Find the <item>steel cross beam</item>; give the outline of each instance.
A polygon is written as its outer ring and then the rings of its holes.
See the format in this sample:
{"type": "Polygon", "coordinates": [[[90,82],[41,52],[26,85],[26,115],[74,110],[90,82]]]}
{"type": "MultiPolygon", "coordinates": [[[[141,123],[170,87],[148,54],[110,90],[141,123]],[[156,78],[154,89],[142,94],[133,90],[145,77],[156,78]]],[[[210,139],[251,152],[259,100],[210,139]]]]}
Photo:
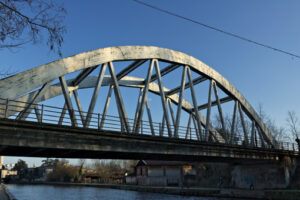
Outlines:
{"type": "Polygon", "coordinates": [[[146,62],[148,60],[139,60],[135,61],[131,64],[116,75],[117,79],[119,80],[126,76],[131,72],[146,62]]]}
{"type": "MultiPolygon", "coordinates": [[[[226,97],[219,99],[221,105],[222,104],[228,102],[234,99],[231,98],[233,97],[226,97]]],[[[206,104],[205,104],[198,106],[198,110],[200,110],[207,109],[209,105],[208,104],[207,102],[206,104]]],[[[213,101],[211,104],[212,107],[218,105],[218,101],[213,101]]]]}
{"type": "Polygon", "coordinates": [[[240,116],[241,122],[243,128],[244,136],[245,145],[248,145],[248,132],[246,127],[243,113],[241,105],[239,103],[238,107],[240,116]]]}
{"type": "MultiPolygon", "coordinates": [[[[180,66],[180,64],[174,63],[166,67],[162,70],[160,72],[161,77],[167,74],[176,69],[180,66]]],[[[157,74],[155,74],[151,76],[151,81],[149,82],[152,82],[156,80],[157,78],[158,80],[158,78],[157,74]]]]}
{"type": "Polygon", "coordinates": [[[212,94],[213,82],[211,79],[209,87],[208,101],[208,105],[206,117],[206,121],[205,134],[205,140],[208,140],[210,121],[211,108],[212,94]]]}
{"type": "Polygon", "coordinates": [[[197,102],[195,94],[194,87],[192,83],[192,78],[190,69],[187,65],[186,68],[187,66],[187,71],[189,82],[192,98],[194,108],[194,112],[196,116],[196,125],[195,123],[196,131],[198,128],[199,132],[199,136],[198,136],[201,141],[202,139],[202,135],[200,131],[201,131],[201,124],[200,119],[199,112],[197,108],[197,102]]]}
{"type": "Polygon", "coordinates": [[[154,61],[156,72],[157,77],[158,81],[159,89],[161,98],[162,106],[163,106],[164,118],[165,118],[168,131],[169,138],[170,137],[172,137],[172,130],[171,132],[170,122],[168,114],[167,105],[165,104],[167,104],[165,95],[164,90],[162,85],[161,72],[160,74],[159,64],[157,59],[153,59],[154,61]]]}
{"type": "Polygon", "coordinates": [[[37,99],[44,95],[47,90],[51,85],[52,81],[50,81],[46,83],[41,87],[43,88],[39,89],[37,94],[35,94],[30,103],[27,103],[27,104],[22,112],[20,112],[16,119],[21,120],[23,120],[27,118],[30,113],[32,109],[32,104],[35,104],[37,101],[37,99]]]}
{"type": "Polygon", "coordinates": [[[150,127],[152,136],[155,136],[155,131],[154,130],[152,118],[150,109],[148,99],[146,99],[146,106],[148,117],[150,123],[150,127]]]}
{"type": "Polygon", "coordinates": [[[191,128],[190,127],[192,118],[192,114],[190,114],[189,117],[187,127],[185,139],[188,139],[188,135],[190,135],[190,140],[191,138],[191,128]]]}
{"type": "Polygon", "coordinates": [[[65,78],[66,77],[63,76],[59,77],[59,82],[60,80],[62,90],[65,98],[66,103],[70,117],[73,126],[77,126],[76,118],[75,113],[73,108],[71,99],[69,90],[68,89],[65,78]]]}
{"type": "Polygon", "coordinates": [[[100,129],[103,129],[104,122],[106,117],[106,112],[107,114],[108,109],[111,99],[111,98],[113,87],[111,84],[109,87],[109,89],[106,100],[104,108],[102,113],[102,117],[100,125],[100,129]]]}
{"type": "MultiPolygon", "coordinates": [[[[75,87],[79,85],[85,78],[97,68],[97,66],[93,66],[95,67],[86,68],[88,69],[83,69],[76,78],[71,81],[71,86],[75,87]]],[[[70,94],[70,99],[73,93],[74,93],[75,100],[78,108],[81,119],[83,126],[85,123],[85,119],[80,102],[77,91],[76,90],[72,90],[72,92],[70,94]]],[[[58,125],[59,124],[63,124],[62,123],[65,113],[66,108],[67,110],[67,105],[65,102],[64,107],[64,109],[61,114],[58,125]]]]}
{"type": "MultiPolygon", "coordinates": [[[[205,77],[199,77],[195,79],[192,81],[193,86],[194,85],[198,84],[207,80],[207,78],[205,77]]],[[[179,86],[167,92],[166,95],[169,96],[179,92],[180,91],[182,86],[179,86]]],[[[184,87],[186,89],[188,89],[190,87],[190,83],[186,83],[184,87]]]]}
{"type": "Polygon", "coordinates": [[[95,104],[96,106],[96,101],[98,97],[98,93],[99,94],[103,79],[107,64],[105,64],[107,63],[103,64],[100,70],[98,77],[97,83],[95,88],[93,94],[89,107],[85,122],[84,127],[88,127],[90,123],[91,119],[91,116],[94,110],[95,104]]]}
{"type": "Polygon", "coordinates": [[[167,105],[168,105],[171,117],[173,125],[174,127],[176,123],[175,121],[175,117],[173,109],[171,100],[167,98],[166,101],[167,101],[167,105]]]}
{"type": "Polygon", "coordinates": [[[121,120],[124,120],[127,133],[130,133],[130,126],[129,126],[127,114],[125,109],[122,97],[120,92],[119,85],[112,62],[109,62],[108,65],[111,76],[113,82],[115,95],[116,97],[117,104],[120,109],[120,114],[121,120]]]}
{"type": "Polygon", "coordinates": [[[92,67],[85,69],[82,71],[81,72],[72,82],[72,85],[75,86],[79,84],[91,73],[97,68],[97,66],[93,66],[95,67],[92,67]]]}
{"type": "Polygon", "coordinates": [[[148,93],[150,81],[153,69],[153,66],[155,62],[154,58],[152,61],[151,59],[150,67],[149,65],[147,76],[145,80],[145,86],[142,92],[141,100],[139,108],[135,120],[136,124],[135,122],[134,132],[137,133],[138,133],[139,128],[140,124],[140,120],[141,121],[143,116],[144,108],[146,101],[148,93]]]}
{"type": "Polygon", "coordinates": [[[237,114],[237,109],[239,102],[237,101],[235,101],[234,109],[232,117],[231,132],[230,142],[232,145],[235,135],[236,124],[237,114]]]}
{"type": "MultiPolygon", "coordinates": [[[[222,108],[221,105],[221,99],[220,101],[219,96],[216,82],[213,80],[212,79],[215,96],[216,102],[217,102],[219,115],[222,127],[223,135],[223,136],[225,140],[225,142],[228,142],[228,137],[226,133],[226,128],[224,119],[223,114],[222,108]]],[[[210,105],[213,106],[213,103],[210,105]]]]}
{"type": "Polygon", "coordinates": [[[186,83],[185,85],[186,80],[187,66],[185,66],[182,73],[181,83],[180,90],[179,100],[178,102],[176,118],[175,131],[174,135],[176,136],[174,137],[178,137],[178,131],[180,123],[181,112],[182,108],[182,103],[183,99],[184,91],[186,87],[186,83]]]}

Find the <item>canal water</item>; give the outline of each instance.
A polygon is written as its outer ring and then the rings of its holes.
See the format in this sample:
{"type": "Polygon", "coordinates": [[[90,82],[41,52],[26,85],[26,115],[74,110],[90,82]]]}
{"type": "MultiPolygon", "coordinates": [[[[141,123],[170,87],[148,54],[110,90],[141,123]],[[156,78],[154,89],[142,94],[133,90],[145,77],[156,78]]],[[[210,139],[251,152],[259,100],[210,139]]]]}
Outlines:
{"type": "Polygon", "coordinates": [[[66,186],[35,185],[17,185],[9,184],[7,186],[9,191],[15,196],[17,200],[80,200],[220,200],[223,198],[197,197],[190,197],[175,195],[170,195],[157,193],[153,193],[132,191],[112,189],[92,187],[66,186]]]}

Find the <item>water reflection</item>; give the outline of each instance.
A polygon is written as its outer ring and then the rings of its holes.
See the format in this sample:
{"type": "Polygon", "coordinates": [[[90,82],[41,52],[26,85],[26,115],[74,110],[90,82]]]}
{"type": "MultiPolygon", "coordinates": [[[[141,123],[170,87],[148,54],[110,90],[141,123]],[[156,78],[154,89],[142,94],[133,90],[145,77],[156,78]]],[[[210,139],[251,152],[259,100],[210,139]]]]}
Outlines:
{"type": "Polygon", "coordinates": [[[91,187],[58,186],[40,185],[8,185],[9,191],[19,200],[56,200],[119,200],[167,200],[221,200],[221,198],[195,197],[190,197],[164,194],[143,192],[132,191],[112,189],[91,187]]]}

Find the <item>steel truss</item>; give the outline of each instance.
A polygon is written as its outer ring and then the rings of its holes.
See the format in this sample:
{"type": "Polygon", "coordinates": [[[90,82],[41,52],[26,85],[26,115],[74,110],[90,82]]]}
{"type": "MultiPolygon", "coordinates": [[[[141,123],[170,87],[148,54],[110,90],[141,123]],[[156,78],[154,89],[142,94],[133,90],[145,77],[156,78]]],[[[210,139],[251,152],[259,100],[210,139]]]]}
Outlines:
{"type": "Polygon", "coordinates": [[[276,143],[271,134],[257,114],[240,92],[215,70],[196,59],[183,53],[157,47],[135,46],[125,46],[123,47],[111,47],[83,53],[63,59],[20,73],[8,78],[0,80],[0,98],[5,100],[1,100],[1,116],[24,120],[34,111],[37,121],[42,122],[43,110],[36,104],[60,95],[64,96],[65,101],[57,123],[62,125],[67,113],[72,125],[87,128],[91,127],[91,122],[95,115],[94,111],[96,103],[102,87],[109,87],[103,111],[98,118],[98,128],[102,129],[105,124],[107,112],[111,101],[112,93],[114,93],[121,127],[120,131],[127,134],[143,134],[143,120],[144,112],[147,112],[150,134],[154,136],[158,135],[173,138],[180,138],[179,130],[182,129],[182,111],[186,112],[189,118],[185,128],[183,139],[195,139],[204,142],[214,142],[230,144],[236,144],[236,137],[243,137],[242,145],[249,146],[274,147],[276,143]],[[126,109],[121,92],[119,87],[130,87],[137,88],[139,92],[135,115],[132,124],[127,114],[126,109]],[[159,133],[156,133],[148,97],[149,92],[160,96],[161,105],[163,112],[162,121],[159,125],[159,133]],[[82,111],[78,90],[93,87],[93,94],[87,112],[82,111]],[[162,79],[167,75],[180,68],[182,74],[178,73],[178,81],[174,87],[170,89],[164,87],[162,79]],[[222,105],[230,101],[234,103],[230,128],[225,121],[222,105]],[[211,109],[216,105],[221,127],[214,127],[212,123],[211,109]],[[132,62],[117,74],[113,63],[120,61],[130,61],[132,62]],[[130,73],[142,67],[147,71],[146,78],[131,77],[130,73]],[[198,93],[195,87],[200,84],[209,82],[207,95],[198,93]],[[66,80],[65,76],[76,71],[80,71],[77,77],[66,80]],[[199,94],[201,98],[208,96],[207,103],[198,105],[199,94]],[[238,135],[236,128],[238,121],[241,125],[243,133],[238,135]],[[191,102],[183,98],[188,89],[191,96],[191,102]],[[90,75],[94,70],[100,68],[98,76],[90,75]],[[226,94],[226,97],[220,98],[220,91],[226,94]],[[14,110],[7,110],[6,106],[14,106],[14,110]],[[161,69],[161,62],[169,64],[161,69]],[[76,103],[77,110],[72,103],[72,97],[76,103]],[[200,112],[206,111],[205,118],[200,112]],[[191,73],[195,74],[199,77],[193,78],[191,73]],[[247,122],[251,122],[250,132],[247,122]],[[52,84],[57,78],[60,82],[52,84]],[[176,113],[172,107],[176,105],[176,113]],[[165,128],[168,136],[164,135],[165,128]],[[106,71],[110,75],[105,75],[106,71]]]}

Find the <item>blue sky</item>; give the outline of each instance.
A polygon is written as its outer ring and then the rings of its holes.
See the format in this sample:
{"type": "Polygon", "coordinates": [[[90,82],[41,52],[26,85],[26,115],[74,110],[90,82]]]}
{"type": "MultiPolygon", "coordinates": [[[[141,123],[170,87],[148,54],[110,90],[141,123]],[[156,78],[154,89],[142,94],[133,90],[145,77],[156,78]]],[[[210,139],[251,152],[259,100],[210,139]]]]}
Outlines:
{"type": "MultiPolygon", "coordinates": [[[[68,10],[65,22],[67,30],[62,49],[63,57],[70,56],[85,51],[112,46],[135,45],[148,45],[169,48],[189,54],[209,65],[224,76],[239,90],[254,107],[262,102],[265,112],[269,115],[281,126],[286,126],[285,118],[288,110],[293,110],[300,116],[299,102],[300,94],[299,88],[300,82],[300,59],[289,56],[239,40],[180,19],[156,11],[129,0],[76,1],[66,0],[63,6],[68,10]]],[[[300,1],[294,0],[285,1],[273,0],[228,0],[224,1],[218,0],[163,0],[144,0],[144,1],[179,14],[225,30],[299,55],[300,51],[300,28],[299,24],[300,14],[300,1]]],[[[59,59],[58,55],[50,51],[45,44],[28,44],[19,49],[12,51],[3,49],[0,51],[1,69],[10,68],[20,72],[59,59]]],[[[6,163],[14,162],[17,158],[7,158],[6,163]]],[[[30,163],[39,162],[29,158],[30,163]]]]}

